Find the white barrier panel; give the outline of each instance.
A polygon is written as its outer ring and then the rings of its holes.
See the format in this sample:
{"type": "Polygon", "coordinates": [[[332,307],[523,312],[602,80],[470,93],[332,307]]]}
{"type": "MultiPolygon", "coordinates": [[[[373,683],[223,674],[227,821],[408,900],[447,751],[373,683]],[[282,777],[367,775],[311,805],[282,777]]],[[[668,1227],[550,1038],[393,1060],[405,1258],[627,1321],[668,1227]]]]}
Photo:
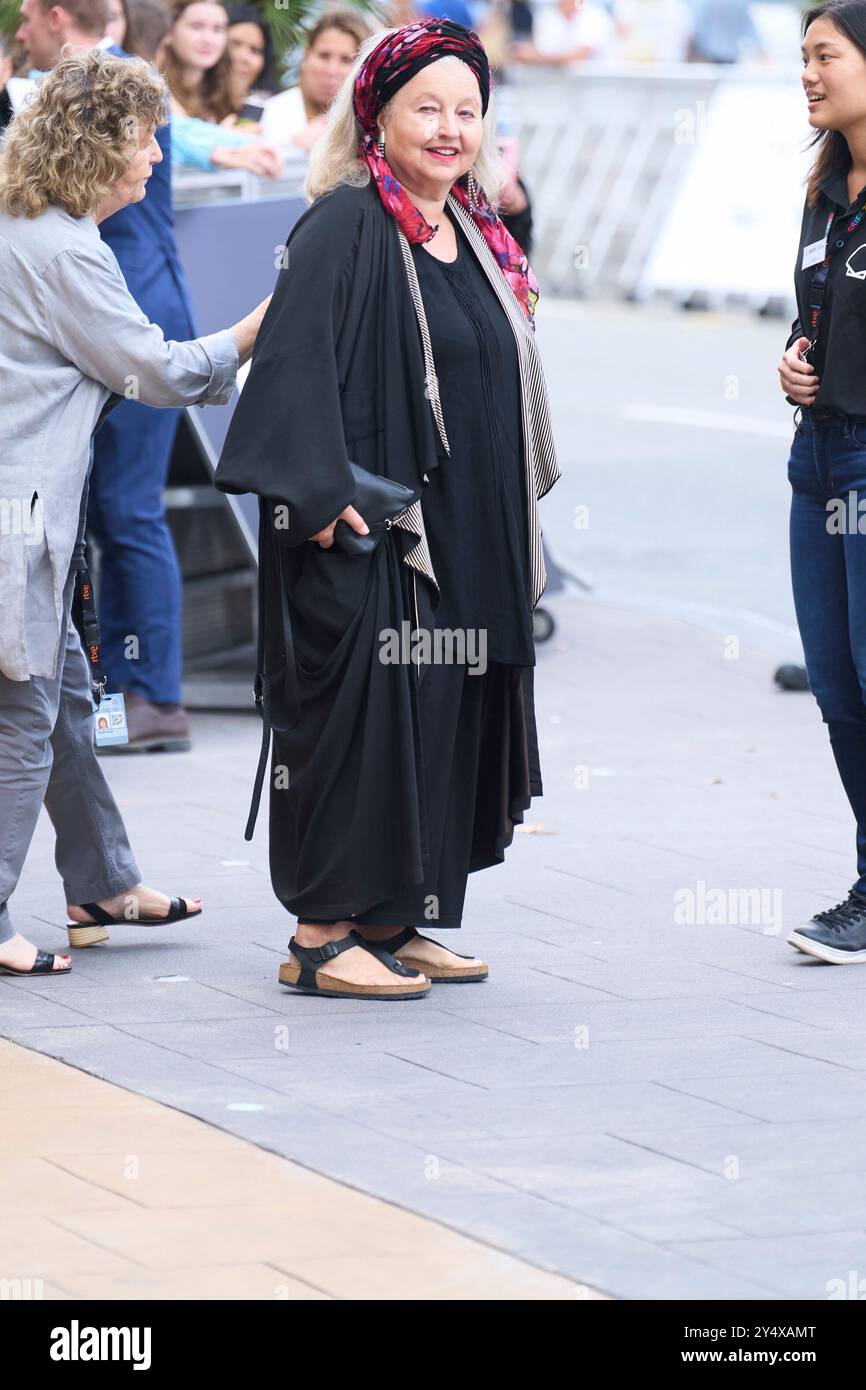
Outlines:
{"type": "Polygon", "coordinates": [[[745,297],[758,308],[771,300],[790,301],[805,193],[805,180],[815,152],[808,151],[809,130],[802,87],[794,80],[790,84],[722,83],[707,105],[705,126],[695,144],[690,162],[649,255],[637,289],[642,296],[662,291],[683,299],[698,291],[714,303],[733,295],[745,297]]]}

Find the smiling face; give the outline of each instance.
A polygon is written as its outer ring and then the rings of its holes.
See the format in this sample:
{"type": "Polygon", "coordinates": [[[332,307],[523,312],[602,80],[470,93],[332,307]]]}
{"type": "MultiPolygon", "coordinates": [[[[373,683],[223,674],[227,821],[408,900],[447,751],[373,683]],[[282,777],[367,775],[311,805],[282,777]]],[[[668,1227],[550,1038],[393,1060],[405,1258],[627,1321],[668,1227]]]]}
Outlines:
{"type": "Polygon", "coordinates": [[[228,16],[224,7],[209,0],[197,0],[183,11],[174,23],[170,32],[170,44],[179,62],[186,67],[203,71],[215,66],[226,48],[228,16]]]}
{"type": "Polygon", "coordinates": [[[809,124],[816,130],[843,131],[866,120],[866,56],[828,17],[820,17],[811,24],[804,38],[802,79],[808,102],[809,124]]]}
{"type": "Polygon", "coordinates": [[[437,201],[443,199],[455,181],[471,167],[482,143],[483,134],[481,96],[478,82],[471,69],[464,62],[441,59],[424,68],[399,90],[386,110],[380,116],[380,126],[385,132],[386,158],[397,179],[417,196],[437,201]]]}

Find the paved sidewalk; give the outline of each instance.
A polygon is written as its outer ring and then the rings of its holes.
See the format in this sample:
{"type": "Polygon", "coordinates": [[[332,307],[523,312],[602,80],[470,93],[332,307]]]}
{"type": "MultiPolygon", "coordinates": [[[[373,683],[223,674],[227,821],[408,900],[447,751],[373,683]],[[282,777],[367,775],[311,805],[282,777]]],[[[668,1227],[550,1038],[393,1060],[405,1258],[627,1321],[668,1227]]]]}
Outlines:
{"type": "Polygon", "coordinates": [[[273,1155],[216,1128],[7,1042],[0,1044],[0,1176],[4,1213],[0,1252],[4,1297],[114,1299],[320,1300],[324,1299],[551,1300],[599,1297],[587,1289],[273,1155]]]}
{"type": "MultiPolygon", "coordinates": [[[[276,977],[291,925],[270,894],[264,817],[252,847],[241,838],[260,733],[253,717],[198,716],[192,754],[111,761],[110,773],[148,880],[168,891],[203,895],[207,911],[197,922],[164,930],[117,928],[109,945],[77,954],[68,980],[0,984],[0,1032],[332,1178],[586,1286],[621,1298],[827,1298],[831,1281],[866,1275],[866,1031],[862,1001],[866,973],[809,962],[783,941],[790,924],[843,897],[853,876],[854,834],[814,703],[773,689],[770,658],[688,624],[565,598],[556,605],[560,632],[539,654],[538,709],[546,792],[504,866],[473,877],[459,949],[483,954],[492,965],[486,985],[434,986],[429,998],[400,1005],[311,999],[279,989],[276,977]],[[723,923],[712,924],[724,889],[723,923]]],[[[45,820],[13,905],[17,925],[48,948],[63,948],[64,911],[45,820]]]]}

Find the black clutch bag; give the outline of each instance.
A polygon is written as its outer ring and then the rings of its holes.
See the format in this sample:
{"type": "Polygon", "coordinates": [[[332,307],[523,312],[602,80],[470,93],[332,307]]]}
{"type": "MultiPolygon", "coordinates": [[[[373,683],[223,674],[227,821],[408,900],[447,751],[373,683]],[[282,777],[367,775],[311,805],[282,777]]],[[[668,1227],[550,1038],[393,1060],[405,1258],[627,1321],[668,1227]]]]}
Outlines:
{"type": "Polygon", "coordinates": [[[337,520],[332,539],[346,554],[355,556],[368,555],[375,550],[396,519],[403,514],[417,498],[413,490],[397,482],[376,474],[349,462],[356,485],[356,495],[352,504],[370,528],[365,535],[357,533],[345,520],[337,520]]]}

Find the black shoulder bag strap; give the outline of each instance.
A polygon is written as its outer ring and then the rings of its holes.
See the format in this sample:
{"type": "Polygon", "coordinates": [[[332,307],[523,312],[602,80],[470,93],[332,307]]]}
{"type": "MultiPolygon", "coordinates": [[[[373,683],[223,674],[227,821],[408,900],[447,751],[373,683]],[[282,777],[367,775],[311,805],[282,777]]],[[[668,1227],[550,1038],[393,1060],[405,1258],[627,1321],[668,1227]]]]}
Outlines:
{"type": "Polygon", "coordinates": [[[272,730],[283,732],[293,728],[299,716],[299,702],[291,625],[281,546],[274,538],[271,520],[271,501],[261,496],[259,504],[260,519],[258,553],[258,650],[254,692],[255,702],[263,722],[261,747],[250,808],[244,836],[247,841],[252,839],[269,759],[272,730]]]}

